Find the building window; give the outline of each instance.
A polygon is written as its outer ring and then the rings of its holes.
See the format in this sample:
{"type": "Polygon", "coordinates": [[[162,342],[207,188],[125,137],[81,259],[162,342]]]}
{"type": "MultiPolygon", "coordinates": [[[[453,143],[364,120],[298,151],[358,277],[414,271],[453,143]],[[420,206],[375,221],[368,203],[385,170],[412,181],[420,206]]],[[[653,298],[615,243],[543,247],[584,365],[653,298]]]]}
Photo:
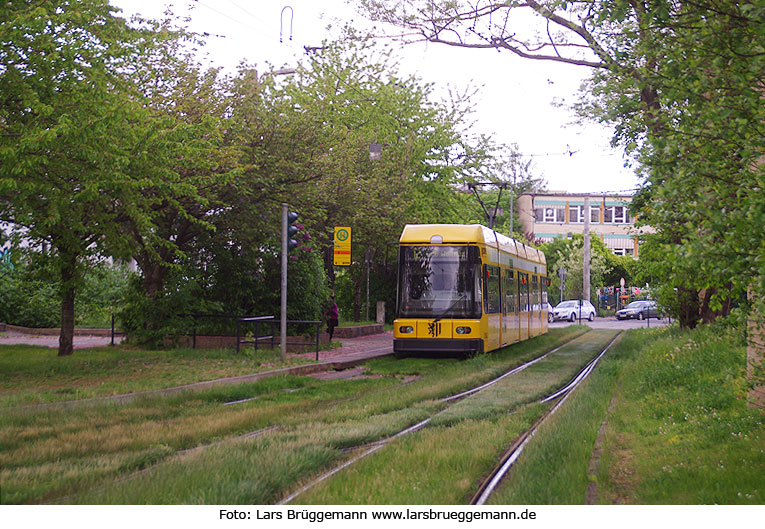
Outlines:
{"type": "Polygon", "coordinates": [[[628,208],[625,206],[606,206],[604,209],[604,223],[623,224],[627,224],[631,223],[631,219],[628,212],[628,208]]]}
{"type": "Polygon", "coordinates": [[[535,218],[536,222],[545,223],[565,223],[565,208],[558,206],[545,206],[547,207],[535,208],[535,218]]]}
{"type": "MultiPolygon", "coordinates": [[[[576,205],[572,206],[569,206],[569,223],[579,223],[583,224],[585,221],[585,210],[583,205],[576,205]]],[[[590,223],[600,223],[600,208],[596,207],[590,206],[590,223]]]]}
{"type": "Polygon", "coordinates": [[[590,216],[591,214],[590,222],[593,223],[600,223],[600,208],[598,207],[591,207],[590,210],[590,216]]]}

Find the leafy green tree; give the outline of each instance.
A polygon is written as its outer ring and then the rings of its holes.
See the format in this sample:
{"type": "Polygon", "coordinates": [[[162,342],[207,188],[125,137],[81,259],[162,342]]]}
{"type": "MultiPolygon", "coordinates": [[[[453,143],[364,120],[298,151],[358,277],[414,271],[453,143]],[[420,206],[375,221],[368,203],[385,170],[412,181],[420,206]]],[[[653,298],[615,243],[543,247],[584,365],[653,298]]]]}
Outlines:
{"type": "Polygon", "coordinates": [[[147,42],[147,34],[127,27],[105,0],[84,0],[80,2],[48,1],[32,3],[18,0],[5,2],[0,8],[0,168],[0,218],[22,230],[27,239],[49,245],[49,255],[60,285],[61,315],[60,356],[72,355],[75,297],[92,254],[98,249],[125,238],[118,224],[129,205],[130,174],[126,169],[137,156],[136,135],[141,112],[125,94],[126,71],[147,42]]]}
{"type": "MultiPolygon", "coordinates": [[[[762,291],[765,276],[762,258],[765,241],[761,231],[750,228],[761,221],[765,205],[762,198],[763,168],[759,161],[762,151],[763,123],[762,86],[763,71],[763,18],[765,11],[751,2],[731,3],[711,0],[691,3],[656,3],[642,15],[642,26],[663,28],[652,32],[650,37],[636,42],[632,53],[641,60],[638,72],[646,85],[653,87],[653,105],[650,112],[636,113],[629,94],[634,92],[625,76],[611,73],[593,76],[592,96],[582,110],[616,125],[617,139],[640,159],[646,185],[634,202],[642,221],[658,227],[658,233],[649,237],[652,243],[644,256],[652,274],[664,284],[665,299],[676,293],[676,301],[664,300],[683,326],[692,327],[728,314],[735,300],[742,301],[749,286],[762,291]]],[[[765,318],[765,304],[756,299],[755,311],[765,318]]]]}
{"type": "Polygon", "coordinates": [[[379,47],[373,41],[346,28],[346,38],[338,42],[327,42],[296,69],[293,78],[277,84],[272,75],[258,75],[251,69],[244,69],[234,84],[233,129],[243,145],[242,169],[254,192],[261,213],[273,210],[283,201],[299,212],[311,235],[313,247],[321,250],[331,285],[334,281],[332,239],[334,226],[347,225],[353,227],[353,263],[347,275],[354,287],[353,312],[359,318],[368,254],[374,269],[384,269],[389,260],[390,247],[398,238],[405,222],[458,222],[464,220],[469,197],[454,190],[457,183],[489,173],[495,147],[488,138],[471,136],[461,123],[472,107],[468,98],[456,95],[450,103],[434,101],[433,87],[414,77],[401,76],[392,50],[379,47]],[[380,160],[370,160],[370,145],[381,146],[380,160]]]}
{"type": "MultiPolygon", "coordinates": [[[[571,239],[565,238],[557,238],[551,242],[543,244],[540,248],[544,253],[547,260],[548,276],[550,280],[549,291],[551,300],[560,300],[560,289],[561,283],[558,270],[565,268],[567,273],[563,295],[563,299],[578,299],[582,296],[583,278],[584,237],[580,234],[574,234],[571,239]]],[[[606,280],[612,273],[613,261],[610,257],[612,253],[598,237],[591,237],[590,281],[591,291],[586,299],[595,300],[598,288],[610,284],[606,280]]]]}
{"type": "MultiPolygon", "coordinates": [[[[143,185],[135,198],[141,213],[127,216],[123,228],[131,236],[125,251],[136,260],[141,271],[144,292],[151,299],[163,290],[165,277],[171,268],[179,266],[196,239],[208,231],[214,230],[231,206],[230,201],[236,194],[236,167],[238,152],[224,137],[227,102],[216,69],[202,70],[187,51],[182,50],[183,39],[169,39],[161,42],[142,57],[132,75],[138,89],[136,99],[147,112],[145,148],[147,154],[145,162],[153,167],[135,163],[130,169],[134,179],[142,178],[143,185]]],[[[161,31],[161,25],[152,31],[161,31]]]]}
{"type": "MultiPolygon", "coordinates": [[[[455,46],[497,49],[530,59],[590,67],[593,75],[580,107],[582,114],[614,125],[614,141],[639,159],[646,185],[635,203],[644,222],[657,228],[668,264],[654,269],[657,279],[680,294],[679,304],[688,309],[680,324],[689,327],[725,313],[731,297],[740,296],[747,286],[758,292],[765,291],[762,230],[751,229],[763,220],[762,118],[763,30],[764,9],[759,3],[748,1],[698,0],[694,2],[609,0],[559,0],[489,1],[485,3],[433,0],[362,0],[362,11],[373,18],[407,28],[413,37],[455,46]],[[526,31],[517,21],[531,26],[537,20],[539,31],[526,31]]],[[[756,300],[757,312],[765,319],[765,301],[756,300]]]]}

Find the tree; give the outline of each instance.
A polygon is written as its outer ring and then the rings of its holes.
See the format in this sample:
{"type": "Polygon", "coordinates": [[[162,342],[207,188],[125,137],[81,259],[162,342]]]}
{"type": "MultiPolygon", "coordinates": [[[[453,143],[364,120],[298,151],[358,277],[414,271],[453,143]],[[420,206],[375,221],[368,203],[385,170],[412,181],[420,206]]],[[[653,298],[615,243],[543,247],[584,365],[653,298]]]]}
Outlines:
{"type": "MultiPolygon", "coordinates": [[[[671,4],[651,11],[645,23],[662,31],[653,31],[651,40],[635,45],[635,54],[643,58],[639,75],[654,88],[656,111],[646,115],[631,112],[626,78],[609,74],[595,76],[592,81],[592,95],[581,110],[616,125],[617,139],[636,154],[642,164],[646,186],[634,201],[642,221],[658,227],[658,233],[649,237],[652,245],[645,256],[652,272],[664,285],[666,293],[677,292],[677,300],[670,304],[683,326],[692,327],[728,314],[735,300],[744,301],[747,287],[763,288],[765,277],[762,259],[765,238],[760,230],[752,230],[753,223],[761,222],[765,204],[762,199],[763,169],[758,160],[762,152],[763,123],[762,84],[765,71],[763,64],[763,9],[750,4],[711,1],[671,4]]],[[[760,301],[753,309],[765,318],[765,305],[760,301]]]]}
{"type": "Polygon", "coordinates": [[[568,299],[578,299],[582,296],[586,299],[595,299],[598,288],[605,285],[614,284],[609,281],[613,271],[615,262],[612,253],[598,237],[591,238],[590,280],[591,290],[589,294],[583,296],[583,272],[584,239],[582,234],[574,234],[571,239],[565,238],[558,238],[548,243],[543,244],[540,248],[544,253],[547,260],[548,276],[550,280],[549,291],[552,299],[558,299],[561,283],[558,270],[565,268],[567,273],[562,301],[568,299]]]}
{"type": "Polygon", "coordinates": [[[118,224],[130,202],[128,189],[131,175],[125,170],[134,154],[136,126],[140,121],[140,111],[125,94],[125,70],[130,69],[130,62],[148,41],[146,32],[130,29],[105,0],[85,0],[81,2],[48,1],[31,4],[23,1],[5,2],[0,10],[0,151],[0,218],[20,229],[29,240],[48,243],[50,259],[60,279],[61,313],[60,356],[72,355],[75,294],[91,255],[104,245],[124,239],[118,224]]]}
{"type": "MultiPolygon", "coordinates": [[[[130,168],[133,177],[143,182],[136,199],[140,204],[141,215],[128,215],[123,226],[131,238],[126,251],[136,260],[141,270],[145,295],[152,300],[163,290],[165,277],[170,269],[182,262],[197,237],[215,228],[231,206],[230,202],[237,194],[236,169],[239,150],[224,138],[227,101],[216,69],[203,70],[183,47],[188,36],[162,40],[141,57],[131,75],[137,87],[135,98],[145,111],[147,119],[145,134],[143,163],[134,163],[130,168]]],[[[152,25],[152,32],[162,34],[165,26],[152,25]]]]}
{"type": "Polygon", "coordinates": [[[487,138],[471,136],[461,122],[471,109],[469,94],[455,95],[449,103],[434,100],[433,87],[417,78],[400,76],[395,55],[365,36],[346,28],[346,37],[338,42],[325,42],[320,50],[308,57],[289,81],[276,85],[269,75],[259,80],[251,68],[242,72],[238,80],[233,114],[237,132],[244,142],[243,168],[247,177],[267,191],[258,195],[264,205],[275,205],[284,200],[301,212],[301,218],[312,235],[313,247],[321,250],[331,285],[335,282],[332,261],[332,237],[334,225],[353,226],[354,258],[349,272],[355,289],[354,314],[360,315],[362,285],[366,277],[366,257],[384,268],[389,259],[389,246],[397,240],[405,222],[458,221],[464,218],[465,198],[453,189],[460,182],[486,174],[491,161],[493,144],[487,138]],[[370,144],[381,145],[382,155],[379,160],[370,160],[370,144]]]}
{"type": "MultiPolygon", "coordinates": [[[[684,305],[700,298],[699,310],[681,323],[689,326],[725,313],[726,300],[742,292],[747,285],[764,291],[763,234],[750,228],[763,220],[763,169],[758,160],[762,152],[763,7],[755,3],[700,0],[694,2],[610,0],[527,0],[470,4],[458,1],[420,0],[403,1],[363,0],[363,11],[374,19],[389,22],[408,29],[410,38],[473,48],[493,48],[525,58],[584,66],[593,71],[589,90],[583,94],[582,114],[615,126],[614,142],[639,158],[646,188],[634,202],[644,222],[657,228],[670,258],[684,265],[666,268],[661,280],[679,291],[684,305]],[[538,32],[525,30],[536,19],[538,32]]],[[[765,315],[765,302],[759,302],[757,312],[765,315]]]]}

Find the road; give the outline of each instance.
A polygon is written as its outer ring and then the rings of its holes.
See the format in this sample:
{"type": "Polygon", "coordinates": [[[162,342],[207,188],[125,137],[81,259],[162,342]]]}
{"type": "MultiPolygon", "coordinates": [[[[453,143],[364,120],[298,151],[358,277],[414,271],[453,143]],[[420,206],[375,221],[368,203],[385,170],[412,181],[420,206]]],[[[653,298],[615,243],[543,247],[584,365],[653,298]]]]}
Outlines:
{"type": "MultiPolygon", "coordinates": [[[[617,320],[614,316],[601,318],[597,316],[593,322],[589,322],[585,319],[581,320],[583,325],[587,325],[594,329],[611,329],[622,330],[651,327],[651,328],[669,325],[669,318],[644,320],[641,321],[633,319],[629,320],[617,320]]],[[[554,322],[550,324],[550,328],[564,327],[580,323],[577,319],[575,322],[563,321],[554,322]]]]}

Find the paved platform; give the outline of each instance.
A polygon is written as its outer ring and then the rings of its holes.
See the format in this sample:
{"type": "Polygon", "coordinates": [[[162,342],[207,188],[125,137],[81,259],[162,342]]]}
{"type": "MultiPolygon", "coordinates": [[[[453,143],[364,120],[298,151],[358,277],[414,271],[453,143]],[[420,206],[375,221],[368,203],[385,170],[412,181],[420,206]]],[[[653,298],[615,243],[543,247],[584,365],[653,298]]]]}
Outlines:
{"type": "MultiPolygon", "coordinates": [[[[378,356],[392,353],[392,345],[393,335],[392,330],[384,333],[353,338],[338,338],[334,339],[340,343],[342,347],[319,352],[319,361],[330,361],[353,358],[359,356],[378,356]]],[[[0,345],[11,345],[22,344],[53,348],[59,348],[59,335],[37,335],[10,331],[0,334],[0,345]]],[[[111,343],[111,336],[75,335],[73,339],[75,349],[109,346],[111,343]]],[[[304,357],[308,359],[315,359],[315,351],[298,355],[289,355],[304,357]]],[[[115,335],[115,343],[119,343],[123,337],[115,335]]]]}
{"type": "MultiPolygon", "coordinates": [[[[389,331],[384,333],[352,338],[334,338],[341,343],[341,347],[335,349],[319,351],[319,361],[322,362],[344,361],[382,356],[393,353],[393,332],[389,331]]],[[[315,359],[316,353],[311,352],[293,356],[300,356],[309,359],[315,359]]]]}
{"type": "MultiPolygon", "coordinates": [[[[0,334],[0,345],[13,345],[22,344],[53,348],[58,348],[59,344],[59,335],[39,335],[23,333],[10,330],[0,334]]],[[[80,335],[73,336],[73,348],[78,349],[107,346],[111,344],[111,336],[80,335]]],[[[115,335],[115,343],[119,343],[123,337],[115,335]]]]}

